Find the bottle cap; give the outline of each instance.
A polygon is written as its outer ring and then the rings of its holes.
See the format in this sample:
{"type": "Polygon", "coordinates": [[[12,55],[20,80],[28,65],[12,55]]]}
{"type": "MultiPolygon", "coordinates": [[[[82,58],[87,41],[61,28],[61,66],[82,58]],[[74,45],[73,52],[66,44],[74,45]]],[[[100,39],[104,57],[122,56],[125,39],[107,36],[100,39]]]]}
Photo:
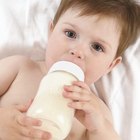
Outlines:
{"type": "Polygon", "coordinates": [[[78,80],[83,81],[84,81],[84,73],[82,69],[77,65],[71,62],[67,61],[59,61],[55,63],[54,63],[50,69],[48,73],[55,71],[58,71],[59,70],[68,72],[72,74],[76,77],[77,77],[78,80]]]}

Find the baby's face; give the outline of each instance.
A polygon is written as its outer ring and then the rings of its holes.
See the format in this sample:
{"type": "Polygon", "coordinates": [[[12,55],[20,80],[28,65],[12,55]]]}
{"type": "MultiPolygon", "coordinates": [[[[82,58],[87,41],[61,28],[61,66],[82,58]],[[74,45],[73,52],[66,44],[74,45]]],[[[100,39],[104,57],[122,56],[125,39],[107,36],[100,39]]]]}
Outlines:
{"type": "Polygon", "coordinates": [[[121,57],[117,58],[114,60],[119,43],[120,32],[116,22],[117,21],[112,18],[101,18],[100,19],[98,15],[90,16],[78,16],[78,11],[69,9],[69,10],[64,13],[61,17],[57,23],[55,27],[51,26],[50,31],[46,53],[46,63],[49,67],[55,62],[61,60],[67,60],[72,62],[80,66],[83,70],[85,74],[85,81],[88,85],[94,82],[102,76],[107,73],[117,64],[121,61],[121,57]]]}

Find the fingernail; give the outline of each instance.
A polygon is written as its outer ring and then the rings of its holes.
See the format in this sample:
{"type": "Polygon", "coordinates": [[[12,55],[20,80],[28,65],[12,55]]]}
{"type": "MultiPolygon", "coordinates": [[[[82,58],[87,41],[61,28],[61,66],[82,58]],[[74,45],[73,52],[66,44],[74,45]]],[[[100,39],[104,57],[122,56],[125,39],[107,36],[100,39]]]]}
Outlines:
{"type": "Polygon", "coordinates": [[[64,97],[69,97],[70,93],[66,92],[64,92],[62,93],[64,97]]]}
{"type": "Polygon", "coordinates": [[[66,86],[65,84],[63,87],[64,89],[68,87],[66,86]]]}
{"type": "Polygon", "coordinates": [[[44,139],[49,138],[50,139],[51,138],[51,134],[49,133],[43,133],[42,138],[46,138],[44,139]]]}
{"type": "Polygon", "coordinates": [[[42,125],[42,121],[38,120],[37,123],[37,125],[41,126],[42,125]]]}

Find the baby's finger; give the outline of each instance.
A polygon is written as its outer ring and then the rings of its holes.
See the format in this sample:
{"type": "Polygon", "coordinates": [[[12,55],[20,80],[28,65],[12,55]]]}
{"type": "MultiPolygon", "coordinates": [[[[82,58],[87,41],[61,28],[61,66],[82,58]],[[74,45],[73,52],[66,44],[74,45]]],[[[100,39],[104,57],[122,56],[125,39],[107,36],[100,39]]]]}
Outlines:
{"type": "Polygon", "coordinates": [[[64,87],[64,91],[71,92],[82,92],[83,89],[80,87],[72,85],[65,85],[64,87]]]}
{"type": "Polygon", "coordinates": [[[30,117],[28,117],[24,115],[18,115],[17,117],[17,121],[20,125],[25,126],[40,126],[41,125],[41,121],[30,117]]]}
{"type": "Polygon", "coordinates": [[[18,105],[20,104],[12,106],[15,107],[18,111],[22,112],[26,112],[27,110],[27,109],[26,105],[18,105]]]}
{"type": "Polygon", "coordinates": [[[73,100],[87,101],[91,100],[91,91],[88,90],[84,88],[79,87],[79,86],[74,85],[70,85],[68,86],[64,86],[64,90],[63,95],[64,97],[69,98],[73,100]]]}
{"type": "Polygon", "coordinates": [[[26,110],[28,110],[31,105],[33,101],[33,99],[32,99],[28,101],[25,105],[26,110]]]}
{"type": "Polygon", "coordinates": [[[74,92],[81,93],[81,94],[83,93],[86,94],[84,93],[88,94],[92,91],[88,90],[85,88],[75,85],[65,85],[64,87],[64,91],[69,92],[74,92]]]}
{"type": "Polygon", "coordinates": [[[25,127],[23,128],[22,129],[22,135],[26,137],[27,138],[34,139],[32,140],[37,139],[39,139],[50,140],[51,136],[52,135],[48,132],[42,131],[38,129],[31,128],[27,128],[25,127]]]}
{"type": "Polygon", "coordinates": [[[85,112],[86,113],[90,113],[94,112],[94,110],[93,106],[91,106],[89,102],[82,102],[76,101],[78,102],[70,102],[68,105],[68,106],[78,110],[81,110],[85,112]]]}
{"type": "Polygon", "coordinates": [[[63,92],[63,96],[66,98],[68,98],[74,101],[90,101],[91,99],[91,98],[90,94],[89,94],[82,92],[63,92]]]}
{"type": "Polygon", "coordinates": [[[27,111],[32,103],[33,99],[31,100],[29,100],[24,106],[23,104],[13,105],[13,107],[15,107],[18,111],[23,112],[27,112],[27,111]]]}
{"type": "Polygon", "coordinates": [[[81,81],[74,81],[73,84],[74,85],[78,86],[84,89],[86,89],[90,91],[90,90],[89,86],[85,83],[81,81]]]}

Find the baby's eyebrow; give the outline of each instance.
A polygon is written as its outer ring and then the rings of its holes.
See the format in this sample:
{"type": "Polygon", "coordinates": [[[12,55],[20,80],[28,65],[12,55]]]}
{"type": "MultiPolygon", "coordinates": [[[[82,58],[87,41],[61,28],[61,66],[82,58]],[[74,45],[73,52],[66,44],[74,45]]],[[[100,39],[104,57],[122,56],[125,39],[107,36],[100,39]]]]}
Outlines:
{"type": "Polygon", "coordinates": [[[102,39],[100,39],[98,38],[97,40],[102,43],[109,47],[110,48],[112,48],[110,44],[106,41],[102,39]]]}
{"type": "Polygon", "coordinates": [[[74,28],[80,29],[79,28],[78,26],[68,22],[64,22],[64,24],[71,26],[74,28]]]}

